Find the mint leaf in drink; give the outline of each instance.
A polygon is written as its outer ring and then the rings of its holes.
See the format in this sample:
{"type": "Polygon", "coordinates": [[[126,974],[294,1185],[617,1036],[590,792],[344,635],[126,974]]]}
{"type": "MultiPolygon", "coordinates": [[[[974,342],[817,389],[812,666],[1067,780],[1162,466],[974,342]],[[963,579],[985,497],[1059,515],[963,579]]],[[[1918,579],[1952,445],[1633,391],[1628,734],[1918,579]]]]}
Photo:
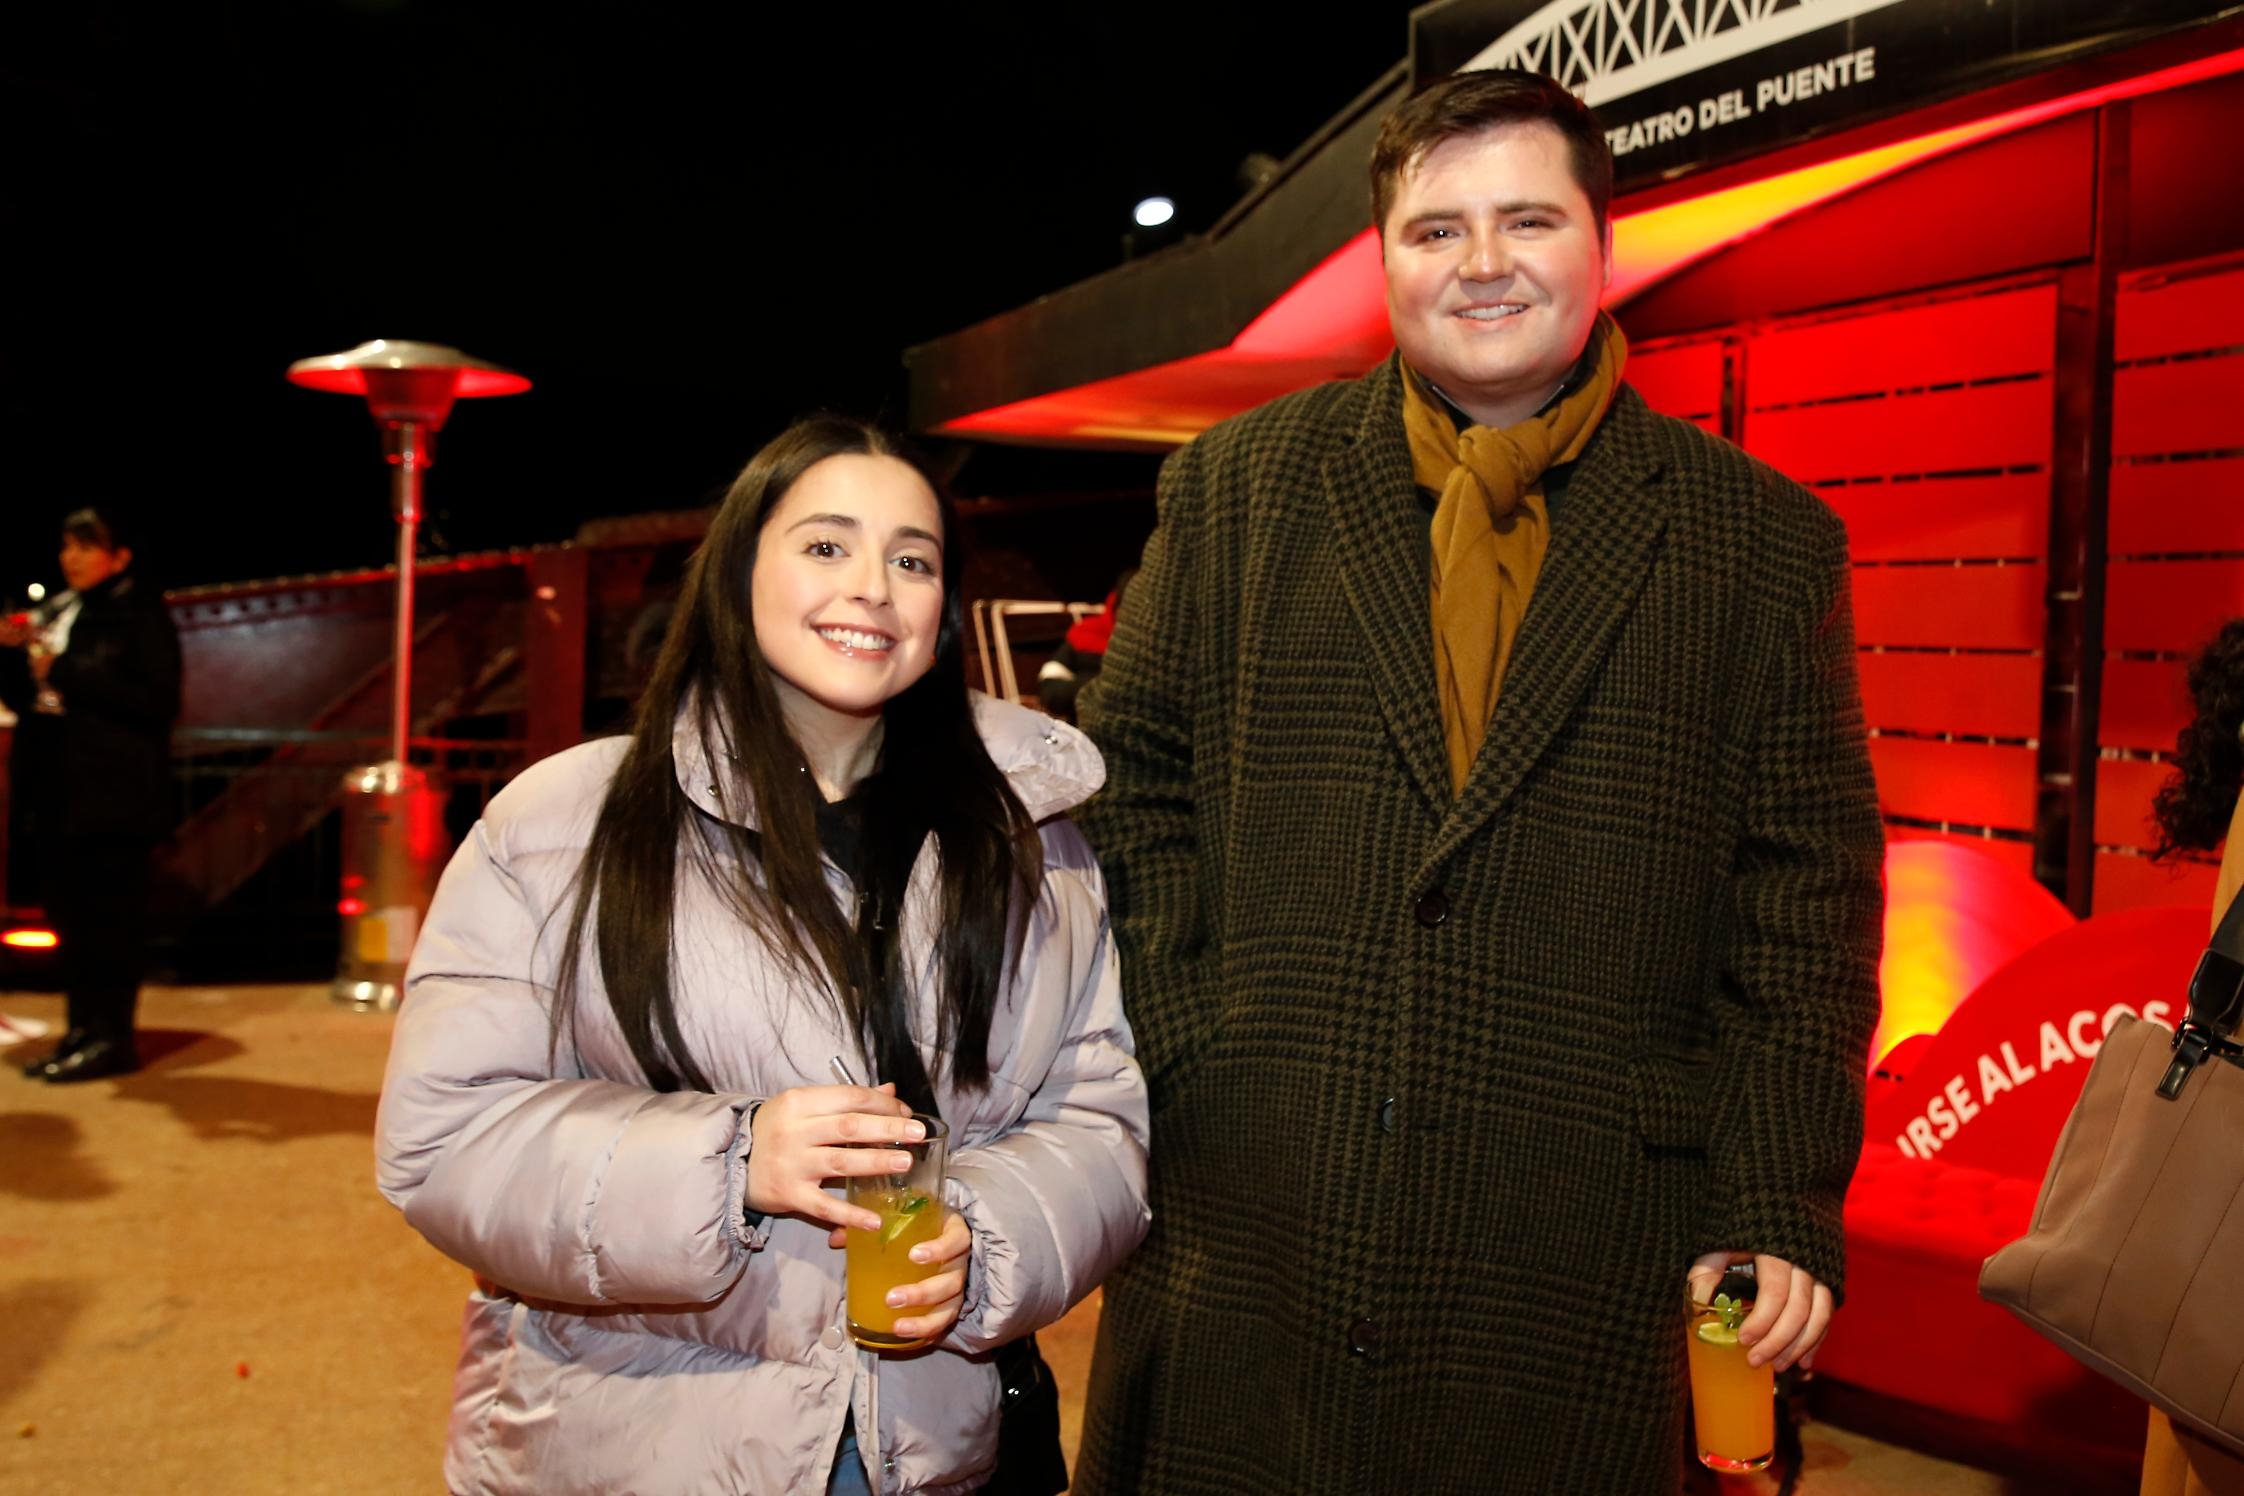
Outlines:
{"type": "Polygon", "coordinates": [[[883,1245],[893,1242],[911,1225],[917,1214],[929,1204],[931,1197],[923,1193],[912,1193],[907,1196],[884,1221],[880,1239],[883,1245]]]}

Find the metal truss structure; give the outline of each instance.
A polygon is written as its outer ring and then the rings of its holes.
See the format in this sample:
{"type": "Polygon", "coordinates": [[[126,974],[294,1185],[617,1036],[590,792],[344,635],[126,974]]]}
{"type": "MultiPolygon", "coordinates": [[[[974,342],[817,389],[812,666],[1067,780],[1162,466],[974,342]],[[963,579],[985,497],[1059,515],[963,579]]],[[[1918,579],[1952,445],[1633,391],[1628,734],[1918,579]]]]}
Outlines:
{"type": "Polygon", "coordinates": [[[1466,63],[1466,68],[1521,67],[1551,75],[1593,107],[1806,33],[1819,30],[1895,3],[1900,0],[1552,0],[1466,63]]]}

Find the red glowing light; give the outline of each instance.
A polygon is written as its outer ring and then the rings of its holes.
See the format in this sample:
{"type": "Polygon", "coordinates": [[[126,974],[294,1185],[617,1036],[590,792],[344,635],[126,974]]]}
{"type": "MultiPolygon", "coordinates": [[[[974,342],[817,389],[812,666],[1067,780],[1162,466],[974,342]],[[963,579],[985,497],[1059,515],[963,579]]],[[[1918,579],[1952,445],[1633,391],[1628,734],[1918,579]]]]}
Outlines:
{"type": "MultiPolygon", "coordinates": [[[[531,389],[531,381],[526,377],[506,370],[494,369],[461,368],[454,389],[455,398],[477,398],[517,394],[531,389]]],[[[365,370],[354,368],[310,369],[290,373],[290,381],[300,386],[321,391],[365,396],[368,389],[365,370]]]]}
{"type": "Polygon", "coordinates": [[[2075,924],[2071,913],[2031,877],[1975,849],[1951,842],[1915,840],[1890,843],[1885,860],[1887,891],[1884,952],[1880,964],[1882,1015],[1869,1053],[1877,1061],[1913,1035],[1937,1033],[1980,984],[2019,955],[2075,924]]]}
{"type": "MultiPolygon", "coordinates": [[[[1274,302],[1228,346],[1180,360],[969,414],[936,428],[947,434],[1061,444],[1168,446],[1181,444],[1216,423],[1281,395],[1328,379],[1356,377],[1391,349],[1377,236],[1369,228],[1342,246],[1274,302]]],[[[1940,155],[2116,100],[2172,89],[2244,69],[2244,49],[2222,53],[1794,170],[1613,218],[1613,277],[1606,304],[1614,306],[1683,268],[1783,219],[1940,155]]]]}
{"type": "Polygon", "coordinates": [[[355,897],[346,897],[339,900],[337,906],[338,913],[347,917],[363,915],[368,907],[363,900],[355,897]]]}
{"type": "Polygon", "coordinates": [[[0,944],[19,949],[51,949],[58,946],[59,940],[55,932],[47,929],[21,928],[8,931],[0,937],[0,944]]]}
{"type": "Polygon", "coordinates": [[[366,881],[364,875],[353,873],[348,873],[343,876],[341,881],[343,889],[347,891],[363,887],[366,881]]]}
{"type": "Polygon", "coordinates": [[[450,850],[450,839],[445,823],[445,804],[441,795],[421,794],[411,798],[404,808],[404,844],[409,855],[417,864],[440,864],[450,850]]]}

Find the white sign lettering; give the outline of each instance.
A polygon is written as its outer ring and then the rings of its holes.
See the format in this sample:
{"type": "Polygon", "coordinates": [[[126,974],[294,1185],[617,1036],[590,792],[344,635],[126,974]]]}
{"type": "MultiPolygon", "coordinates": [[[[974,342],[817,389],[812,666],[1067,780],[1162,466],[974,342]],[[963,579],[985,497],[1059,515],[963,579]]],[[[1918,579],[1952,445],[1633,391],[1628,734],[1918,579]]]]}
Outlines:
{"type": "MultiPolygon", "coordinates": [[[[2002,1041],[1994,1052],[1979,1054],[1969,1071],[1949,1077],[1927,1103],[1923,1112],[1909,1120],[1894,1140],[1901,1153],[1914,1158],[1930,1158],[1993,1103],[2060,1065],[2094,1057],[2110,1027],[2122,1016],[2137,1016],[2136,1008],[2117,1003],[2099,1015],[2093,1008],[2076,1011],[2060,1025],[2056,1020],[2043,1021],[2038,1032],[2038,1067],[2022,1061],[2012,1040],[2002,1041]]],[[[2139,1016],[2145,1021],[2172,1028],[2170,1003],[2155,1001],[2144,1005],[2139,1016]]]]}
{"type": "Polygon", "coordinates": [[[1712,130],[1812,98],[1872,80],[1876,75],[1876,49],[1871,46],[1757,81],[1750,104],[1742,87],[1700,99],[1695,106],[1683,105],[1606,131],[1614,157],[1683,138],[1696,130],[1712,130]]]}

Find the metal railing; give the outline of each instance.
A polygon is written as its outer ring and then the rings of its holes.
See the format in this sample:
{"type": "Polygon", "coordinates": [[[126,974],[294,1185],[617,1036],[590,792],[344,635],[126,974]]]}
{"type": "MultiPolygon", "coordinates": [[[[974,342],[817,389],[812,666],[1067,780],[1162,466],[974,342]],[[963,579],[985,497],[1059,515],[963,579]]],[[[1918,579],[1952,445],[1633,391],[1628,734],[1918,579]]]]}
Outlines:
{"type": "MultiPolygon", "coordinates": [[[[1034,690],[1023,696],[1013,658],[1015,647],[1007,620],[1065,616],[1070,624],[1103,609],[1104,603],[1009,599],[977,599],[970,608],[983,689],[1006,699],[1029,705],[1038,705],[1034,690]]],[[[1056,647],[1057,640],[1039,641],[1046,648],[1056,647]]]]}

